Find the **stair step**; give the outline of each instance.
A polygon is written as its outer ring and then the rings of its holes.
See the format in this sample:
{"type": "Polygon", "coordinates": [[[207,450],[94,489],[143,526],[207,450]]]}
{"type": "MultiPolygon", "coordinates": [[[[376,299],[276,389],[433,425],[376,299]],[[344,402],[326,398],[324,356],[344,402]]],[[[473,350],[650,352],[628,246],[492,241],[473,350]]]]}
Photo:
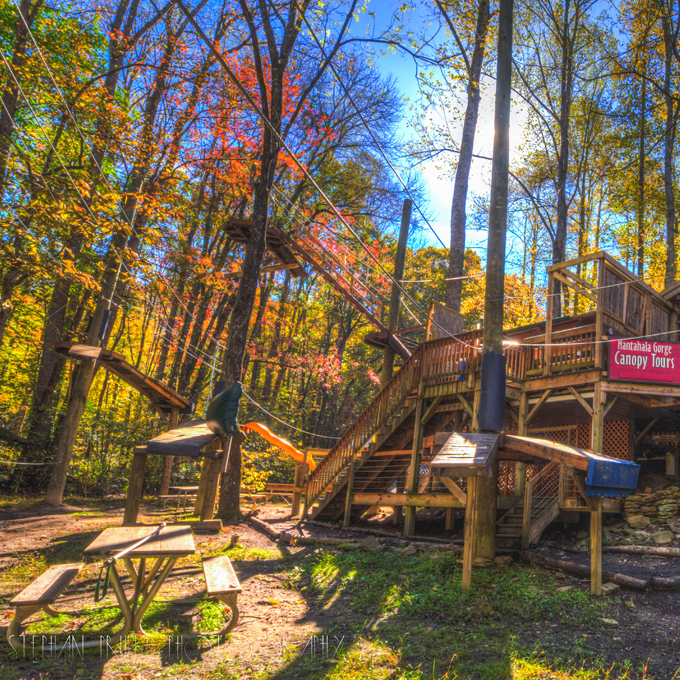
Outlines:
{"type": "Polygon", "coordinates": [[[523,522],[523,516],[521,515],[508,515],[504,518],[507,524],[517,525],[521,525],[523,522]]]}
{"type": "Polygon", "coordinates": [[[517,536],[521,535],[522,527],[514,525],[499,525],[497,528],[497,535],[512,535],[517,536]]]}

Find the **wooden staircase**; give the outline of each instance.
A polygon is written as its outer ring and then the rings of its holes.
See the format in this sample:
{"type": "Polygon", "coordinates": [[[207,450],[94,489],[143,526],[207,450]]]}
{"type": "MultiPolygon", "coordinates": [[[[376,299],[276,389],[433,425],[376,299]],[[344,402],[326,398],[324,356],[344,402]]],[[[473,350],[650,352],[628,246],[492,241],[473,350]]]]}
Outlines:
{"type": "Polygon", "coordinates": [[[500,547],[515,548],[521,547],[525,549],[539,541],[540,537],[547,526],[556,519],[560,511],[558,494],[560,467],[558,463],[552,462],[542,468],[536,476],[526,481],[524,496],[505,514],[497,522],[496,544],[500,547]]]}

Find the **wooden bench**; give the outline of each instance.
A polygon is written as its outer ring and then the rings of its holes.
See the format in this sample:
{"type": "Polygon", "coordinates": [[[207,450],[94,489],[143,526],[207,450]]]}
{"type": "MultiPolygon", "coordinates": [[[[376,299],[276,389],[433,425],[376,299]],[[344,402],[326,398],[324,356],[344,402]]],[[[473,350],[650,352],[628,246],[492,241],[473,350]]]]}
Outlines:
{"type": "Polygon", "coordinates": [[[208,595],[217,597],[222,602],[228,606],[231,611],[231,618],[227,626],[220,631],[218,635],[226,635],[237,625],[240,613],[237,603],[237,596],[243,591],[228,556],[224,555],[209,557],[203,557],[202,562],[203,570],[206,583],[206,588],[208,595]]]}
{"type": "Polygon", "coordinates": [[[7,639],[10,644],[13,637],[18,637],[19,630],[22,622],[41,609],[54,616],[66,612],[57,612],[51,606],[83,567],[83,563],[75,563],[71,564],[57,565],[51,567],[20,593],[11,600],[10,605],[15,608],[15,614],[7,630],[7,639]]]}
{"type": "Polygon", "coordinates": [[[270,483],[272,484],[267,484],[265,490],[267,494],[267,502],[276,495],[286,502],[288,497],[292,498],[295,490],[295,484],[270,483]]]}

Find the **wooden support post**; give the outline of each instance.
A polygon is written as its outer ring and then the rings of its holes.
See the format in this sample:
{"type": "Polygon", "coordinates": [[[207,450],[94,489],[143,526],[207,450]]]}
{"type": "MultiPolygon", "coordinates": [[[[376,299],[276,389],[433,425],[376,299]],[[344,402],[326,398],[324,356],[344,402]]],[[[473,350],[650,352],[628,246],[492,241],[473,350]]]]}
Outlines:
{"type": "Polygon", "coordinates": [[[601,390],[601,383],[597,382],[594,386],[593,407],[593,411],[591,431],[592,435],[591,442],[591,449],[598,453],[603,453],[603,438],[604,416],[604,405],[603,400],[606,400],[607,394],[601,390]]]}
{"type": "Polygon", "coordinates": [[[142,451],[135,451],[130,470],[130,475],[126,498],[126,503],[123,522],[124,525],[136,524],[141,503],[147,457],[146,450],[142,451]]]}
{"type": "Polygon", "coordinates": [[[466,493],[467,497],[465,516],[464,539],[463,562],[462,585],[461,584],[462,592],[466,593],[470,590],[471,580],[472,560],[474,548],[475,523],[476,507],[476,487],[477,477],[468,477],[466,493]]]}
{"type": "Polygon", "coordinates": [[[491,466],[492,477],[477,477],[475,485],[476,495],[475,527],[474,556],[490,559],[495,558],[495,551],[497,511],[498,479],[498,461],[494,461],[491,466]]]}
{"type": "Polygon", "coordinates": [[[528,549],[529,545],[529,537],[531,521],[532,503],[533,483],[530,479],[525,482],[522,532],[522,549],[528,549]]]}
{"type": "Polygon", "coordinates": [[[558,504],[561,509],[565,506],[566,496],[566,468],[565,464],[561,463],[560,466],[559,478],[558,493],[558,504]]]}
{"type": "MultiPolygon", "coordinates": [[[[403,513],[402,512],[402,506],[395,506],[393,512],[393,525],[398,526],[402,520],[403,513]]],[[[407,478],[406,471],[405,473],[400,474],[397,480],[397,493],[403,493],[405,489],[407,478]]]]}
{"type": "Polygon", "coordinates": [[[306,463],[302,463],[297,465],[296,464],[294,478],[294,489],[291,504],[291,517],[294,517],[300,514],[300,510],[302,494],[301,490],[303,487],[307,473],[307,467],[306,463]]]}
{"type": "MultiPolygon", "coordinates": [[[[604,256],[598,260],[597,301],[595,331],[595,368],[604,368],[604,346],[602,342],[604,305],[604,292],[603,288],[605,284],[605,259],[604,256]]],[[[599,383],[596,383],[596,388],[598,387],[599,383]]],[[[623,313],[626,314],[625,308],[623,313]]],[[[595,407],[595,402],[592,406],[595,407]]]]}
{"type": "Polygon", "coordinates": [[[598,497],[593,499],[594,508],[590,514],[590,531],[591,553],[591,593],[598,596],[602,595],[602,498],[598,497]]]}
{"type": "Polygon", "coordinates": [[[206,480],[203,497],[203,501],[200,510],[200,521],[213,520],[215,512],[215,505],[219,483],[220,473],[219,475],[220,459],[207,459],[204,464],[206,467],[206,480]]]}
{"type": "Polygon", "coordinates": [[[350,523],[351,512],[353,491],[354,475],[355,471],[356,457],[353,456],[350,464],[349,475],[346,487],[347,491],[346,492],[343,526],[345,528],[349,527],[350,523]]]}
{"type": "Polygon", "coordinates": [[[455,522],[455,508],[446,508],[446,518],[445,531],[453,531],[455,522]]]}
{"type": "Polygon", "coordinates": [[[553,274],[549,272],[546,303],[546,319],[544,357],[544,367],[543,376],[549,376],[551,371],[552,347],[552,326],[554,302],[554,294],[555,284],[553,274]]]}
{"type": "Polygon", "coordinates": [[[231,437],[218,440],[221,445],[222,453],[221,458],[208,459],[205,464],[206,466],[206,476],[202,504],[200,508],[200,521],[213,520],[215,513],[215,504],[222,474],[226,468],[227,461],[227,457],[229,453],[232,439],[231,437]]]}
{"type": "MultiPolygon", "coordinates": [[[[160,487],[159,495],[168,495],[169,486],[171,479],[172,469],[175,456],[164,456],[163,469],[160,487]]],[[[172,408],[168,424],[168,430],[176,429],[179,421],[179,408],[172,408]]]]}
{"type": "MultiPolygon", "coordinates": [[[[424,400],[419,396],[416,404],[413,440],[413,445],[411,455],[411,461],[408,474],[407,487],[407,493],[417,493],[420,467],[420,451],[422,446],[423,430],[424,428],[421,422],[424,408],[424,400]]],[[[404,536],[409,537],[413,536],[415,532],[415,521],[416,507],[408,506],[405,508],[404,531],[404,536]]]]}
{"type": "MultiPolygon", "coordinates": [[[[526,436],[527,432],[527,420],[529,400],[529,393],[523,390],[520,396],[520,400],[518,418],[518,436],[526,436]]],[[[514,495],[520,497],[524,494],[524,488],[526,472],[526,465],[518,460],[515,465],[514,495]]]]}
{"type": "Polygon", "coordinates": [[[203,459],[201,466],[201,471],[198,488],[194,505],[193,516],[200,516],[203,503],[205,488],[207,482],[207,478],[210,468],[208,464],[208,459],[203,459]]]}
{"type": "MultiPolygon", "coordinates": [[[[404,199],[399,237],[397,247],[391,292],[388,322],[388,332],[391,333],[398,329],[401,289],[399,285],[403,277],[404,268],[409,228],[411,217],[412,203],[411,199],[404,199]]],[[[392,377],[395,354],[394,350],[390,345],[386,344],[383,357],[383,365],[381,377],[381,387],[387,384],[392,377]]]]}

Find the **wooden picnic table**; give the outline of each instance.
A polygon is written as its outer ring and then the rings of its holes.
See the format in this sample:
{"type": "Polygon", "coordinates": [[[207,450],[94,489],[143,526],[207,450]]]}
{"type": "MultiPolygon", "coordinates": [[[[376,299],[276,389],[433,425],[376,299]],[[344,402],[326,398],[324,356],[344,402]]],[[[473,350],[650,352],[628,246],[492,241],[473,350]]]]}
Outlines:
{"type": "MultiPolygon", "coordinates": [[[[170,525],[163,527],[158,535],[121,558],[134,584],[134,594],[129,602],[126,596],[115,563],[111,566],[110,580],[124,619],[124,627],[113,639],[113,643],[118,642],[131,630],[139,634],[145,635],[141,625],[142,618],[170,573],[178,558],[195,554],[196,551],[191,526],[170,525]],[[154,561],[147,574],[146,568],[147,558],[154,561]],[[138,561],[136,566],[132,560],[138,561]],[[140,596],[144,599],[139,603],[140,596]]],[[[84,555],[106,558],[121,552],[156,530],[157,526],[139,526],[137,527],[119,527],[105,529],[84,551],[84,555]]]]}
{"type": "Polygon", "coordinates": [[[199,488],[198,486],[170,486],[167,490],[176,492],[177,498],[177,509],[179,512],[180,504],[183,497],[184,500],[182,508],[185,512],[187,500],[189,495],[197,493],[199,488]]]}

